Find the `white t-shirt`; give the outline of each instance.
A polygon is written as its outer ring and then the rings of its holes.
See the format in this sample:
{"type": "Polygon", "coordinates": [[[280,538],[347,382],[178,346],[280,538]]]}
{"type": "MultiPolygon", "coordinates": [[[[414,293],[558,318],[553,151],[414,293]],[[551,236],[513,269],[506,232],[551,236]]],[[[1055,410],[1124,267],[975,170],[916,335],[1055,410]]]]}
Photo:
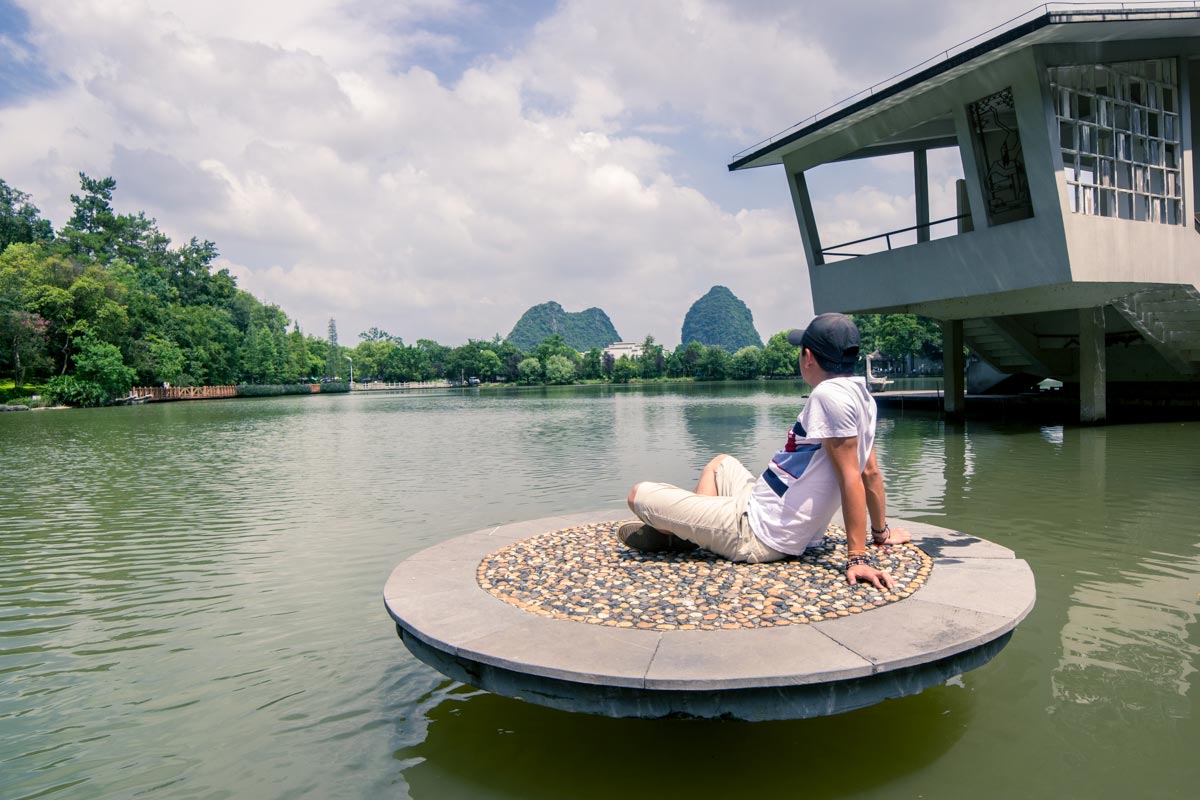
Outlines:
{"type": "Polygon", "coordinates": [[[822,446],[822,439],[856,437],[860,471],[866,464],[873,447],[878,407],[862,377],[837,377],[823,381],[814,389],[788,436],[785,448],[777,453],[755,484],[747,509],[750,526],[760,541],[781,552],[797,556],[823,535],[841,503],[841,494],[833,468],[822,446]]]}

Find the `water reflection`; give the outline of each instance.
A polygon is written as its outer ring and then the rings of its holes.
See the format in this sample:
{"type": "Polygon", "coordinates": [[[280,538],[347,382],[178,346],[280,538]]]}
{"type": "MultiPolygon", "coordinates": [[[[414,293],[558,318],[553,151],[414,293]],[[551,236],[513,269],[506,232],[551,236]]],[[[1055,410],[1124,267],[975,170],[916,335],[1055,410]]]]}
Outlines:
{"type": "Polygon", "coordinates": [[[1079,433],[1078,452],[1079,487],[1082,493],[1099,499],[1082,518],[1094,544],[1114,556],[1099,564],[1089,563],[1079,571],[1079,580],[1072,591],[1061,635],[1061,654],[1051,682],[1055,699],[1068,703],[1110,705],[1122,712],[1152,712],[1175,718],[1189,716],[1192,704],[1187,697],[1200,648],[1190,634],[1200,611],[1200,553],[1195,534],[1181,536],[1160,526],[1176,524],[1186,531],[1196,509],[1187,493],[1195,490],[1194,475],[1175,476],[1144,453],[1129,452],[1123,445],[1146,436],[1162,436],[1163,429],[1137,425],[1137,429],[1095,429],[1079,433]]]}
{"type": "Polygon", "coordinates": [[[691,448],[701,453],[710,454],[708,458],[723,453],[732,454],[740,460],[750,459],[746,452],[752,449],[755,442],[756,410],[755,405],[734,401],[710,401],[704,402],[692,402],[683,407],[683,416],[688,436],[693,440],[691,448]]]}
{"type": "Polygon", "coordinates": [[[609,798],[614,796],[659,797],[737,797],[779,793],[784,786],[788,796],[842,796],[904,785],[950,750],[973,720],[973,694],[958,686],[942,686],[913,697],[837,717],[791,722],[748,723],[688,720],[623,720],[559,712],[492,695],[446,693],[444,702],[429,710],[422,742],[396,750],[413,798],[609,798]],[[847,769],[847,764],[870,750],[870,769],[847,769]],[[887,737],[888,745],[871,749],[868,730],[887,737]],[[785,761],[777,767],[766,765],[775,757],[785,761]]]}
{"type": "Polygon", "coordinates": [[[1196,624],[1200,594],[1200,553],[1184,558],[1149,558],[1131,567],[1120,581],[1083,580],[1072,593],[1066,623],[1061,630],[1062,652],[1051,682],[1056,700],[1081,704],[1108,704],[1124,711],[1148,712],[1171,718],[1182,718],[1192,713],[1188,695],[1200,648],[1189,639],[1189,628],[1196,624]]]}

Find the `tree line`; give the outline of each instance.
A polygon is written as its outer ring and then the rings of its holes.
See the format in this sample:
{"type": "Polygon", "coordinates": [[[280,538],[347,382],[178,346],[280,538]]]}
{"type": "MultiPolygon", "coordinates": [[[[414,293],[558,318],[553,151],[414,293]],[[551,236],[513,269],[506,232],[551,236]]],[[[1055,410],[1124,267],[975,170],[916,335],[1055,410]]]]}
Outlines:
{"type": "MultiPolygon", "coordinates": [[[[0,180],[0,374],[11,374],[18,395],[23,385],[43,385],[54,400],[76,405],[101,405],[126,394],[134,385],[273,385],[346,377],[352,363],[356,377],[393,382],[470,379],[528,384],[567,384],[579,381],[624,382],[668,378],[718,380],[797,375],[797,351],[780,331],[764,347],[748,346],[733,352],[691,341],[669,351],[647,335],[640,356],[613,359],[597,347],[580,354],[556,334],[525,351],[498,335],[454,348],[423,338],[410,345],[376,327],[362,333],[355,348],[339,346],[333,319],[324,339],[305,333],[276,305],[266,304],[240,288],[228,270],[213,267],[218,251],[214,242],[194,238],[176,247],[144,213],[122,214],[113,210],[114,178],[93,179],[80,172],[80,193],[70,195],[73,214],[57,232],[25,193],[0,180]]],[[[875,318],[859,317],[865,341],[894,355],[940,350],[940,333],[930,323],[906,314],[875,318]]]]}
{"type": "MultiPolygon", "coordinates": [[[[353,362],[357,379],[396,382],[443,380],[462,383],[474,377],[484,382],[561,385],[584,381],[622,383],[638,380],[689,378],[706,381],[735,380],[797,376],[799,350],[786,341],[786,331],[775,333],[764,347],[746,346],[731,353],[721,346],[690,341],[668,351],[649,334],[641,344],[641,355],[615,358],[596,347],[582,353],[569,346],[561,335],[553,334],[526,351],[497,334],[492,340],[470,340],[464,345],[452,348],[428,339],[420,339],[412,346],[376,327],[360,334],[360,344],[345,353],[353,362]]],[[[877,350],[891,358],[910,356],[941,359],[941,332],[937,322],[909,314],[852,315],[862,334],[864,355],[877,350]]]]}
{"type": "Polygon", "coordinates": [[[709,346],[693,341],[668,351],[650,335],[643,340],[641,356],[614,358],[597,347],[582,353],[567,345],[562,336],[553,334],[526,352],[498,335],[491,340],[472,340],[454,349],[424,338],[411,345],[374,327],[360,335],[362,341],[347,354],[354,364],[356,379],[396,382],[445,379],[455,383],[475,378],[485,382],[562,385],[583,381],[626,383],[636,379],[691,378],[702,380],[751,379],[763,376],[789,376],[797,374],[798,350],[786,342],[786,331],[774,335],[765,347],[746,346],[731,354],[720,346],[709,346]]]}
{"type": "Polygon", "coordinates": [[[100,405],[126,393],[132,385],[211,385],[288,383],[327,373],[327,341],[303,334],[278,306],[263,303],[239,287],[227,269],[214,269],[217,245],[196,238],[176,247],[144,213],[119,214],[111,206],[116,183],[111,177],[96,180],[80,172],[80,192],[70,196],[74,213],[57,233],[26,194],[0,181],[0,374],[11,374],[16,387],[45,383],[52,399],[75,405],[100,405]]]}

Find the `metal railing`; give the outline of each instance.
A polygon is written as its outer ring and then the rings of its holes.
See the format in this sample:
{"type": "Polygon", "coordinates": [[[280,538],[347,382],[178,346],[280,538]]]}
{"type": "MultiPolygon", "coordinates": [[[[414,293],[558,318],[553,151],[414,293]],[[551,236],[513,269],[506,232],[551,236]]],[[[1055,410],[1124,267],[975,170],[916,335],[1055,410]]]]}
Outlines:
{"type": "Polygon", "coordinates": [[[900,234],[925,229],[929,229],[937,225],[964,219],[970,219],[971,215],[966,213],[950,217],[866,237],[825,248],[821,252],[822,256],[830,256],[852,258],[871,254],[870,252],[864,253],[852,253],[834,252],[842,248],[875,240],[882,238],[886,240],[888,250],[892,250],[893,246],[891,237],[900,234]]]}

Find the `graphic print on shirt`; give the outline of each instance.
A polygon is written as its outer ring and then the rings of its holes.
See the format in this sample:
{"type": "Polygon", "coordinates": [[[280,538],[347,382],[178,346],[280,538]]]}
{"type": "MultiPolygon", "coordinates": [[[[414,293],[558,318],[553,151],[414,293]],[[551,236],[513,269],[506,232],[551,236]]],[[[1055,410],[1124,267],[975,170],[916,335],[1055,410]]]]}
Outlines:
{"type": "Polygon", "coordinates": [[[788,434],[785,446],[785,452],[795,452],[797,448],[796,438],[807,438],[807,433],[800,421],[798,419],[788,434]]]}
{"type": "Polygon", "coordinates": [[[807,469],[813,457],[821,448],[821,444],[798,444],[796,438],[806,438],[806,431],[798,420],[788,433],[784,450],[778,451],[772,461],[762,475],[763,479],[777,496],[782,497],[788,489],[807,469]]]}

